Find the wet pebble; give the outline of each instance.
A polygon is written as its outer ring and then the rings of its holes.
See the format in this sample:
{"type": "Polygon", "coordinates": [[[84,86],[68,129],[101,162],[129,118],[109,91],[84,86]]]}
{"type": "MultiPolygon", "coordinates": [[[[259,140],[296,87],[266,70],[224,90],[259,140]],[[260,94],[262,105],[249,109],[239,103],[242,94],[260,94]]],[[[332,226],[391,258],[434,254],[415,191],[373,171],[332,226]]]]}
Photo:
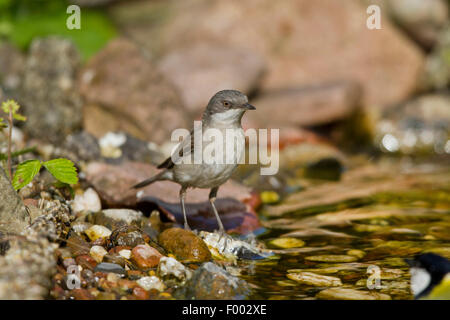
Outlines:
{"type": "Polygon", "coordinates": [[[121,267],[125,267],[126,263],[125,259],[120,255],[116,253],[110,253],[104,257],[104,262],[106,262],[120,265],[121,267]]]}
{"type": "Polygon", "coordinates": [[[161,233],[158,238],[160,245],[169,252],[174,254],[178,260],[185,260],[193,262],[202,262],[211,260],[211,253],[203,240],[191,231],[178,228],[170,228],[161,233]]]}
{"type": "Polygon", "coordinates": [[[174,294],[175,297],[181,299],[241,299],[248,295],[250,290],[248,284],[243,280],[233,276],[223,269],[215,264],[210,262],[205,262],[200,268],[196,269],[191,279],[187,281],[186,285],[179,289],[174,294]]]}
{"type": "Polygon", "coordinates": [[[132,292],[133,292],[133,296],[138,300],[148,300],[150,297],[149,292],[143,288],[141,287],[135,287],[132,292]]]}
{"type": "Polygon", "coordinates": [[[115,246],[124,246],[133,248],[134,247],[141,244],[145,244],[145,240],[141,232],[137,227],[131,226],[124,226],[114,230],[110,238],[115,246]]]}
{"type": "Polygon", "coordinates": [[[74,299],[77,300],[93,300],[94,298],[94,297],[87,289],[79,288],[80,289],[75,289],[70,292],[70,296],[74,299]]]}
{"type": "Polygon", "coordinates": [[[290,237],[284,237],[286,238],[281,238],[275,239],[269,242],[270,245],[283,249],[303,247],[305,244],[305,242],[299,239],[290,237]]]}
{"type": "Polygon", "coordinates": [[[93,270],[95,267],[97,263],[96,263],[95,259],[88,255],[81,255],[76,257],[76,263],[84,269],[86,269],[93,270]]]}
{"type": "Polygon", "coordinates": [[[391,300],[391,297],[389,295],[380,293],[373,291],[365,291],[353,289],[345,288],[331,288],[320,291],[315,297],[319,299],[330,300],[391,300]]]}
{"type": "Polygon", "coordinates": [[[125,269],[121,266],[117,264],[112,263],[102,262],[95,267],[94,272],[113,273],[122,274],[123,276],[126,272],[125,269]]]}
{"type": "Polygon", "coordinates": [[[309,256],[304,259],[308,261],[319,262],[342,263],[345,262],[354,262],[358,260],[358,258],[354,256],[346,255],[319,255],[317,256],[309,256]]]}
{"type": "Polygon", "coordinates": [[[107,253],[107,251],[101,246],[95,245],[91,247],[90,252],[91,257],[93,257],[96,261],[98,263],[102,262],[103,258],[107,253]]]}
{"type": "Polygon", "coordinates": [[[150,276],[146,277],[143,277],[136,281],[143,289],[147,290],[155,289],[159,291],[163,291],[165,289],[165,285],[164,284],[158,277],[154,276],[150,276]]]}
{"type": "Polygon", "coordinates": [[[300,273],[293,273],[287,274],[288,278],[302,284],[313,286],[324,287],[329,287],[342,286],[342,282],[341,282],[340,278],[328,276],[321,275],[310,272],[302,272],[300,273]]]}
{"type": "Polygon", "coordinates": [[[146,245],[137,245],[131,252],[131,259],[138,267],[143,269],[152,268],[157,266],[162,256],[159,251],[150,246],[145,244],[146,245]]]}
{"type": "Polygon", "coordinates": [[[99,225],[94,225],[88,229],[84,231],[91,241],[94,241],[100,238],[106,238],[110,236],[111,234],[111,230],[103,226],[99,225]]]}
{"type": "Polygon", "coordinates": [[[158,275],[166,281],[173,282],[183,283],[187,280],[192,276],[192,272],[188,269],[181,263],[175,259],[171,257],[161,257],[158,268],[158,275]]]}

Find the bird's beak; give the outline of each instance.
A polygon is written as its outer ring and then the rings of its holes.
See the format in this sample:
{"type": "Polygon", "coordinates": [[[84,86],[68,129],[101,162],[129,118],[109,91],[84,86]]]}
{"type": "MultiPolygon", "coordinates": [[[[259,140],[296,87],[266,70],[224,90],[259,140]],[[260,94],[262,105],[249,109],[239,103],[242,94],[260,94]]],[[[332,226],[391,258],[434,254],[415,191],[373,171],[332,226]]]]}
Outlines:
{"type": "Polygon", "coordinates": [[[248,103],[247,103],[243,105],[242,108],[248,110],[256,110],[256,108],[252,105],[248,103]]]}

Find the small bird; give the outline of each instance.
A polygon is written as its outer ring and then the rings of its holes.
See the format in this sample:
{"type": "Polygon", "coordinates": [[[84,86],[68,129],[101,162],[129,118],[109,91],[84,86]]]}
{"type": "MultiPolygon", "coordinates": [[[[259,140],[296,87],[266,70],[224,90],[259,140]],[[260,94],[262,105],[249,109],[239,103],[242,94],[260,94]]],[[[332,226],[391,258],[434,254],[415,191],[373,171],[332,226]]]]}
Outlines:
{"type": "Polygon", "coordinates": [[[416,256],[412,259],[405,259],[410,266],[411,282],[411,289],[414,295],[415,299],[420,299],[430,297],[433,299],[439,299],[441,298],[450,299],[450,261],[443,257],[433,253],[425,253],[416,256]]]}
{"type": "MultiPolygon", "coordinates": [[[[201,161],[186,163],[174,160],[174,155],[180,158],[188,156],[194,159],[194,147],[199,145],[194,130],[180,142],[172,155],[156,168],[165,170],[137,184],[133,188],[141,188],[157,181],[168,180],[173,181],[181,185],[179,196],[184,219],[184,228],[190,230],[187,220],[185,205],[186,189],[191,188],[205,188],[210,189],[209,200],[217,220],[220,234],[224,234],[225,230],[215,206],[215,201],[219,187],[228,180],[240,162],[245,152],[245,136],[241,124],[242,117],[247,110],[257,109],[249,103],[246,95],[236,90],[224,90],[216,93],[210,100],[203,114],[201,124],[201,141],[210,141],[209,129],[219,130],[223,137],[227,137],[226,132],[231,130],[233,134],[233,143],[223,142],[222,147],[224,161],[201,161]]],[[[203,143],[200,150],[203,156],[206,147],[203,143]]]]}

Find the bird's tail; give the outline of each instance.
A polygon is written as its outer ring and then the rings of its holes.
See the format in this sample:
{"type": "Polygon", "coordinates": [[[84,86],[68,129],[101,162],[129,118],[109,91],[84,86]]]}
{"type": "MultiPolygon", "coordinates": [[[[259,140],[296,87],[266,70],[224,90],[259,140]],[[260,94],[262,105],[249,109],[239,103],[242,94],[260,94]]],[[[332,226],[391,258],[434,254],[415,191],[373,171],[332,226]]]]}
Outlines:
{"type": "Polygon", "coordinates": [[[156,175],[149,178],[133,186],[132,188],[135,189],[141,188],[153,183],[157,181],[166,180],[167,180],[168,177],[166,177],[166,171],[162,171],[156,175]]]}

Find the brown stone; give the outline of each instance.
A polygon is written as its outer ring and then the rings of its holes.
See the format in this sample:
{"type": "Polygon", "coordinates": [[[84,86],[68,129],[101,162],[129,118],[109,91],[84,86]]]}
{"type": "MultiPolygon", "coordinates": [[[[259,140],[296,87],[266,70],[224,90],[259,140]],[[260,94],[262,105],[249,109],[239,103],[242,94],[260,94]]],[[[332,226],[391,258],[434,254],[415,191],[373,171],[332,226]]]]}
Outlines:
{"type": "Polygon", "coordinates": [[[137,245],[132,251],[131,260],[140,268],[144,269],[156,267],[158,265],[159,261],[162,256],[159,251],[147,245],[137,245]]]}
{"type": "Polygon", "coordinates": [[[219,43],[201,43],[195,45],[181,48],[170,53],[162,58],[158,65],[163,74],[175,84],[187,109],[195,116],[199,116],[202,112],[211,97],[217,92],[224,89],[235,89],[247,94],[253,91],[257,86],[263,73],[265,66],[263,59],[259,54],[246,48],[230,46],[219,43]]]}
{"type": "Polygon", "coordinates": [[[183,106],[174,88],[158,71],[151,61],[142,55],[140,49],[131,42],[121,39],[110,41],[108,46],[91,59],[82,72],[79,80],[80,90],[86,101],[85,109],[83,113],[85,129],[98,137],[109,131],[124,131],[143,139],[151,140],[159,143],[168,138],[174,129],[188,127],[188,119],[184,114],[183,106]]]}
{"type": "MultiPolygon", "coordinates": [[[[136,205],[137,199],[136,195],[137,191],[131,188],[132,186],[146,178],[155,174],[160,171],[155,167],[147,164],[135,162],[126,162],[120,165],[114,165],[97,162],[92,162],[87,167],[86,172],[87,180],[95,189],[103,201],[109,206],[132,206],[136,205]]],[[[179,185],[169,181],[160,181],[154,183],[143,189],[143,196],[147,195],[156,197],[166,202],[179,203],[179,185]]],[[[219,193],[219,197],[229,197],[243,200],[251,197],[249,189],[229,179],[225,184],[221,186],[219,193]]],[[[192,189],[187,193],[186,202],[193,202],[208,201],[209,190],[205,189],[192,189]]]]}
{"type": "Polygon", "coordinates": [[[302,87],[286,90],[281,90],[264,94],[251,103],[256,106],[258,112],[252,113],[252,122],[256,122],[257,128],[299,126],[307,126],[322,125],[344,119],[350,116],[360,105],[360,100],[361,94],[359,86],[354,83],[346,82],[340,82],[338,83],[331,83],[326,85],[302,87]],[[270,113],[270,117],[266,116],[270,113]]]}
{"type": "Polygon", "coordinates": [[[146,300],[150,298],[149,292],[144,289],[140,287],[135,287],[133,290],[133,296],[135,296],[137,300],[146,300]]]}
{"type": "Polygon", "coordinates": [[[83,269],[87,269],[92,270],[94,269],[97,263],[96,262],[91,256],[87,255],[81,255],[75,258],[76,262],[76,263],[82,267],[83,269]]]}
{"type": "Polygon", "coordinates": [[[76,300],[93,300],[94,298],[94,297],[88,290],[81,288],[79,289],[75,289],[70,292],[70,295],[76,300]]]}
{"type": "Polygon", "coordinates": [[[172,228],[164,230],[159,236],[158,241],[163,248],[172,253],[180,260],[186,260],[192,262],[203,262],[211,260],[211,254],[205,242],[191,231],[178,228],[172,228]]]}

